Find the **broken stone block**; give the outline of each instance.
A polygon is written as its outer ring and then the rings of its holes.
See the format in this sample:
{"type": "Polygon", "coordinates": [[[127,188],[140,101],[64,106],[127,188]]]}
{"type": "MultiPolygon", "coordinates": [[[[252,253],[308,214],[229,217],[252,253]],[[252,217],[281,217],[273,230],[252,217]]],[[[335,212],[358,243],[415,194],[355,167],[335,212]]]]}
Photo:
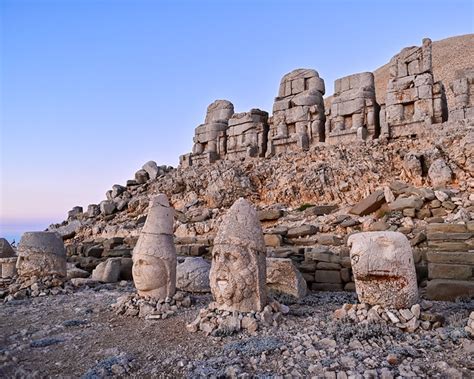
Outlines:
{"type": "Polygon", "coordinates": [[[183,291],[201,293],[205,293],[210,292],[209,276],[211,265],[201,257],[186,257],[184,262],[177,265],[177,275],[176,284],[177,288],[183,291]]]}
{"type": "Polygon", "coordinates": [[[385,197],[384,190],[382,189],[374,192],[367,197],[360,201],[355,205],[353,207],[349,212],[356,215],[362,216],[367,215],[376,211],[386,202],[385,197]]]}
{"type": "Polygon", "coordinates": [[[291,259],[285,258],[267,258],[266,261],[267,266],[266,277],[266,284],[268,290],[276,293],[289,295],[297,299],[301,299],[306,295],[307,289],[306,283],[300,272],[296,268],[293,264],[291,259]]]}

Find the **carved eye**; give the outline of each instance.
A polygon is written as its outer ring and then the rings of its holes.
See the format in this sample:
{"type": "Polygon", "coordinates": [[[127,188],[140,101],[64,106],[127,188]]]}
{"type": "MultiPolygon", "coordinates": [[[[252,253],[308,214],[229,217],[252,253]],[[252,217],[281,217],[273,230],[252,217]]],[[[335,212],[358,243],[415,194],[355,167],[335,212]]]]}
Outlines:
{"type": "Polygon", "coordinates": [[[354,264],[358,263],[359,259],[359,256],[357,255],[353,255],[352,260],[354,264]]]}

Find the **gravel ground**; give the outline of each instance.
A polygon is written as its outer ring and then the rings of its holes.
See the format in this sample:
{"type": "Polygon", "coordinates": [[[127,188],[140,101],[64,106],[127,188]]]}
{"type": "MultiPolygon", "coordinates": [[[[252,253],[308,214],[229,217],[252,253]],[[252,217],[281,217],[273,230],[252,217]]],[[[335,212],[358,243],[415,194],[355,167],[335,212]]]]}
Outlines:
{"type": "Polygon", "coordinates": [[[48,296],[8,302],[0,305],[0,377],[73,377],[96,378],[120,376],[145,377],[155,376],[178,377],[273,376],[278,375],[326,377],[330,378],[361,377],[460,377],[474,377],[474,341],[464,330],[470,311],[474,310],[474,300],[452,303],[434,302],[433,309],[447,317],[444,328],[410,334],[384,324],[359,325],[344,321],[334,321],[331,316],[333,311],[346,303],[353,303],[356,299],[354,294],[313,292],[300,303],[290,305],[290,313],[278,327],[260,330],[253,335],[243,333],[222,337],[205,336],[202,332],[188,333],[185,327],[210,300],[209,294],[194,297],[195,305],[166,320],[149,321],[116,315],[111,306],[118,297],[134,290],[130,284],[126,286],[106,285],[93,289],[84,289],[69,295],[48,296]]]}

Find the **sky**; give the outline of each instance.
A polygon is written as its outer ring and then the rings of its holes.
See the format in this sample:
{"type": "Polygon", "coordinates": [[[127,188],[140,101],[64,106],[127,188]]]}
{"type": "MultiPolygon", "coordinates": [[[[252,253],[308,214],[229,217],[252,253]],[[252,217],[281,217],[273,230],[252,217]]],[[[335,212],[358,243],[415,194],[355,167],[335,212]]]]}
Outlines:
{"type": "Polygon", "coordinates": [[[455,0],[346,1],[254,0],[241,1],[179,0],[0,0],[0,236],[18,237],[23,231],[43,229],[52,223],[61,222],[73,206],[100,202],[114,183],[123,184],[147,161],[176,166],[180,155],[191,151],[194,128],[203,122],[207,105],[216,99],[227,99],[233,102],[237,113],[256,108],[270,111],[282,75],[296,68],[315,68],[326,83],[326,95],[332,94],[334,80],[353,73],[376,70],[405,46],[420,45],[424,36],[436,40],[473,32],[474,2],[455,0]]]}

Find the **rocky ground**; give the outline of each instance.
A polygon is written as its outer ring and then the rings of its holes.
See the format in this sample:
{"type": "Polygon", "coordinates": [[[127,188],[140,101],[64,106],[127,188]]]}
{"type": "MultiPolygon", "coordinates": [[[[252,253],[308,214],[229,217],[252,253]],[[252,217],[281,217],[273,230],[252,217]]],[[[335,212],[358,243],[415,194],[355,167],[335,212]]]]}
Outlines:
{"type": "Polygon", "coordinates": [[[120,296],[133,292],[132,284],[123,282],[115,285],[108,284],[79,290],[73,293],[11,301],[0,306],[0,377],[73,377],[96,378],[111,376],[126,376],[145,377],[162,375],[169,377],[239,377],[278,375],[326,377],[330,378],[361,377],[433,377],[466,378],[474,376],[474,341],[465,330],[469,314],[474,308],[474,301],[444,302],[433,302],[432,310],[443,314],[446,320],[444,326],[435,330],[406,333],[385,324],[359,324],[333,319],[333,312],[344,304],[357,302],[354,294],[339,292],[312,292],[298,304],[290,304],[290,312],[277,327],[265,328],[251,334],[244,333],[215,337],[186,331],[186,326],[210,300],[210,295],[193,296],[194,304],[191,308],[182,309],[175,316],[162,320],[148,320],[117,315],[112,306],[120,296]]]}

